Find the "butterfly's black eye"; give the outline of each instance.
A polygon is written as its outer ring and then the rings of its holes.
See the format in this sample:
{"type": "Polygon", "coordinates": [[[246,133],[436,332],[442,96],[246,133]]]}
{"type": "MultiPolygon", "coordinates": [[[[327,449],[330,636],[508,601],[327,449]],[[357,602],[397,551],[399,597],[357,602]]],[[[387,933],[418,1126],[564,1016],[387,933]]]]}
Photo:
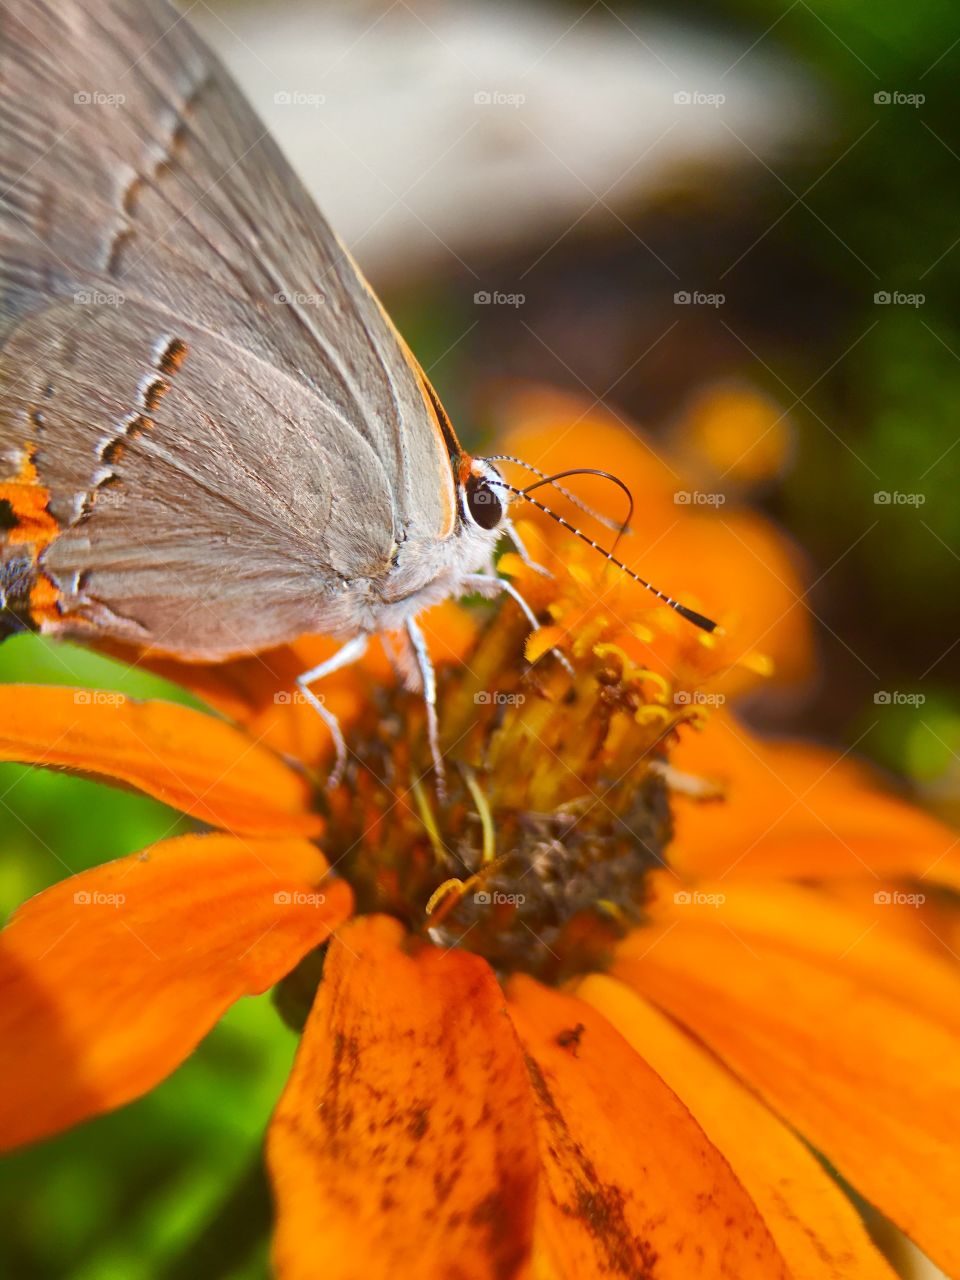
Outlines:
{"type": "Polygon", "coordinates": [[[500,523],[503,513],[503,506],[500,499],[492,487],[484,477],[471,474],[466,482],[465,491],[466,508],[474,522],[481,528],[487,530],[493,529],[500,523]]]}

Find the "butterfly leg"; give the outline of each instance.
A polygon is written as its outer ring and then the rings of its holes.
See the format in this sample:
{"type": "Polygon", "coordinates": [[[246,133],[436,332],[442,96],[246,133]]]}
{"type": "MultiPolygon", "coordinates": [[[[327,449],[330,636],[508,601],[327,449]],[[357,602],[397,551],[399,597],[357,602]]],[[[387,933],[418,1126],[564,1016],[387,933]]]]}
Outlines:
{"type": "Polygon", "coordinates": [[[348,641],[329,658],[297,678],[297,684],[302,694],[327,725],[335,746],[335,763],[329,775],[327,784],[331,789],[340,783],[346,763],[347,751],[346,743],[337,717],[327,709],[323,702],[308,686],[313,683],[360,659],[367,649],[368,637],[362,633],[348,641]]]}
{"type": "Polygon", "coordinates": [[[522,561],[530,568],[544,576],[553,577],[551,571],[537,562],[532,558],[509,517],[505,513],[501,520],[500,526],[514,544],[522,561]]]}
{"type": "MultiPolygon", "coordinates": [[[[495,591],[503,591],[510,595],[520,607],[533,631],[540,630],[540,623],[527,601],[514,585],[508,580],[495,575],[471,574],[464,577],[464,582],[486,595],[491,595],[495,591]]],[[[570,662],[560,650],[555,648],[550,650],[570,677],[575,674],[570,662]]]]}
{"type": "Polygon", "coordinates": [[[421,676],[424,701],[426,709],[429,742],[437,781],[437,794],[442,801],[446,798],[445,769],[439,743],[439,729],[436,705],[436,681],[435,670],[422,631],[413,617],[406,621],[406,631],[412,646],[421,676]]]}

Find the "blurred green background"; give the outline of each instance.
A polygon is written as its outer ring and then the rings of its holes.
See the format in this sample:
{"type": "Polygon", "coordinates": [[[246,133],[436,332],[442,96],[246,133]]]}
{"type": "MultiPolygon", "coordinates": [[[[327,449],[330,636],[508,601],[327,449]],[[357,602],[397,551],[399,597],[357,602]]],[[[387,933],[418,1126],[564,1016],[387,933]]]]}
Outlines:
{"type": "MultiPolygon", "coordinates": [[[[677,46],[707,38],[725,41],[745,76],[760,53],[812,86],[817,103],[789,142],[735,167],[687,164],[683,177],[622,197],[612,218],[585,220],[563,235],[483,244],[472,257],[443,253],[406,274],[356,252],[433,379],[468,443],[487,429],[492,396],[503,377],[529,379],[596,395],[620,378],[610,402],[666,441],[694,395],[731,378],[769,396],[783,411],[792,436],[790,463],[749,495],[792,532],[809,556],[819,648],[820,677],[790,700],[755,708],[757,724],[855,748],[895,775],[922,803],[955,820],[960,812],[960,702],[958,698],[960,521],[960,119],[957,109],[960,15],[950,3],[843,0],[773,4],[750,0],[601,7],[590,18],[646,66],[635,32],[668,20],[677,46]],[[477,313],[472,296],[476,287],[516,290],[521,279],[528,299],[521,315],[477,313]],[[722,311],[683,315],[663,338],[678,287],[725,293],[722,311]],[[924,695],[922,706],[876,704],[881,689],[924,695]],[[922,305],[876,304],[876,292],[923,294],[922,305]],[[922,504],[877,504],[880,490],[924,495],[922,504]],[[878,93],[923,95],[920,105],[875,102],[878,93]]],[[[267,1205],[259,1154],[264,1128],[293,1056],[295,1039],[265,998],[239,1004],[173,1078],[143,1101],[5,1162],[0,1173],[0,1273],[13,1277],[256,1277],[266,1274],[267,1205]]],[[[5,912],[58,878],[186,828],[184,821],[155,802],[63,776],[0,764],[0,906],[5,912]]],[[[183,697],[160,680],[74,648],[23,635],[0,646],[0,680],[83,684],[136,694],[183,697]]],[[[492,9],[473,13],[509,38],[511,14],[492,9]]],[[[567,4],[523,13],[561,15],[575,25],[586,10],[567,4]]],[[[249,10],[227,5],[219,16],[240,30],[249,10]]],[[[422,85],[396,85],[396,93],[431,93],[427,54],[422,85]]],[[[590,121],[589,83],[576,105],[590,121]]],[[[759,86],[776,96],[776,72],[759,86]]],[[[351,60],[363,74],[362,44],[351,60]]],[[[382,10],[368,5],[364,25],[382,10]]]]}

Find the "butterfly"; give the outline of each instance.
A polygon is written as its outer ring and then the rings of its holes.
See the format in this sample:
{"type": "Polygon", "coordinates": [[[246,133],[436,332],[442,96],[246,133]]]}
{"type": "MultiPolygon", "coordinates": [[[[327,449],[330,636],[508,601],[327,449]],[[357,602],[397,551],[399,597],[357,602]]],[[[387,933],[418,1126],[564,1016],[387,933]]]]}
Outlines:
{"type": "MultiPolygon", "coordinates": [[[[2,8],[2,308],[0,322],[0,636],[24,629],[212,663],[279,645],[306,633],[327,633],[343,642],[333,657],[300,677],[300,688],[331,729],[341,773],[347,750],[339,725],[311,686],[361,656],[371,635],[400,632],[425,698],[434,764],[441,779],[434,672],[417,616],[431,604],[469,592],[513,594],[535,628],[538,621],[510,583],[495,574],[494,550],[503,533],[511,534],[510,500],[530,492],[506,483],[495,462],[466,453],[423,370],[252,108],[185,18],[154,0],[9,0],[2,8]]],[[[662,599],[702,627],[713,623],[658,592],[662,599]]]]}

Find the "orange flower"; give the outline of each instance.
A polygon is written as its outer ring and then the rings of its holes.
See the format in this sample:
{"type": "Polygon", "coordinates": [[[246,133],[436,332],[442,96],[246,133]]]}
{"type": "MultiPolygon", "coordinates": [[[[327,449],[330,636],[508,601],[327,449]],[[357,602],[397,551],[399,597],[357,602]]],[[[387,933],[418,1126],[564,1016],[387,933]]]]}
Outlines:
{"type": "MultiPolygon", "coordinates": [[[[142,1095],[186,1057],[231,1002],[282,981],[287,1009],[310,995],[298,1058],[271,1125],[268,1154],[277,1203],[275,1265],[283,1280],[316,1277],[857,1277],[891,1276],[851,1203],[812,1149],[949,1271],[960,1275],[960,979],[935,942],[960,874],[957,840],[947,829],[883,790],[866,769],[817,748],[759,740],[736,719],[728,703],[775,663],[772,680],[801,680],[810,670],[809,632],[793,553],[762,519],[739,510],[674,501],[684,484],[643,442],[592,413],[592,445],[640,496],[635,532],[619,552],[648,577],[723,622],[725,636],[705,637],[544,521],[523,521],[524,538],[555,575],[542,578],[511,554],[502,563],[546,625],[526,641],[524,620],[509,602],[481,629],[456,605],[432,611],[427,632],[441,669],[441,741],[451,764],[449,802],[436,804],[420,699],[395,687],[382,654],[323,689],[348,728],[352,757],[342,786],[323,796],[324,726],[292,696],[295,678],[326,649],[318,639],[213,669],[160,664],[234,721],[162,703],[136,704],[63,689],[12,687],[0,691],[0,758],[91,773],[155,795],[215,830],[168,841],[57,884],[17,910],[0,943],[0,1136],[7,1147],[44,1136],[142,1095]],[[549,651],[556,646],[574,667],[572,678],[549,651]]],[[[560,399],[536,405],[540,421],[507,445],[554,468],[573,463],[558,426],[578,415],[560,399]]]]}

